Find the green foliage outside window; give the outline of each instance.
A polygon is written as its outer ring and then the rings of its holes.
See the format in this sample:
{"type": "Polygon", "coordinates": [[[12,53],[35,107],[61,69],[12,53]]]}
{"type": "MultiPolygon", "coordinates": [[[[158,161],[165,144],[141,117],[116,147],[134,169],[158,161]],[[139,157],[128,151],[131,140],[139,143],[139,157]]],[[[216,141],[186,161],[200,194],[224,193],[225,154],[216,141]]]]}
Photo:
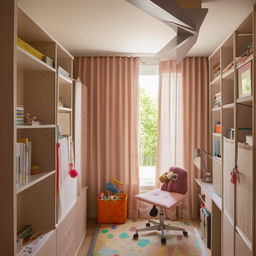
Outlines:
{"type": "Polygon", "coordinates": [[[157,94],[155,98],[151,96],[142,88],[140,88],[140,166],[156,166],[156,159],[157,139],[157,99],[157,94]]]}

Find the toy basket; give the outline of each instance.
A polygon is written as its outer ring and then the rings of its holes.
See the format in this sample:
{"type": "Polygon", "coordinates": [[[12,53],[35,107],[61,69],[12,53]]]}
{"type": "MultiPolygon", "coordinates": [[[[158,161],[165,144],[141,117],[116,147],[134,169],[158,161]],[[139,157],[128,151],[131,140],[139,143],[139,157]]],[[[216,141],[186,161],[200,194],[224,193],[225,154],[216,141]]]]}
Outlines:
{"type": "Polygon", "coordinates": [[[98,211],[97,212],[97,222],[103,224],[122,224],[126,222],[127,218],[127,196],[123,199],[119,200],[103,200],[98,197],[97,200],[98,211]]]}

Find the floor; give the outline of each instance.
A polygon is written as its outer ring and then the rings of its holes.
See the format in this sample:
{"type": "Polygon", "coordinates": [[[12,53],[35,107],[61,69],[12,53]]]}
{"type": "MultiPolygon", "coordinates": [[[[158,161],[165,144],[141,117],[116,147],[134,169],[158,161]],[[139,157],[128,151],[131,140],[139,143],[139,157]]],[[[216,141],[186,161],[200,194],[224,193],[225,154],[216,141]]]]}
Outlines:
{"type": "Polygon", "coordinates": [[[87,228],[86,235],[79,251],[77,255],[78,256],[87,256],[87,253],[92,239],[96,228],[96,219],[88,219],[87,222],[87,228]]]}
{"type": "MultiPolygon", "coordinates": [[[[88,219],[87,222],[87,228],[86,235],[83,241],[80,249],[77,255],[78,256],[87,256],[88,250],[96,228],[96,219],[88,219]]],[[[210,252],[207,248],[208,254],[209,256],[210,254],[210,252]]],[[[198,228],[198,229],[200,228],[198,223],[198,225],[194,225],[199,227],[198,228]]]]}

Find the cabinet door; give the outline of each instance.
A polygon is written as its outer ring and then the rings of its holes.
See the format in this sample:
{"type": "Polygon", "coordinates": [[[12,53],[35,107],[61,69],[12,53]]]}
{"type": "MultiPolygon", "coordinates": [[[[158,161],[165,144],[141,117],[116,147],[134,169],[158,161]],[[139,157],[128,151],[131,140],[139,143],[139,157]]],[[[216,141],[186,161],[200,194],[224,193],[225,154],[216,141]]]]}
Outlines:
{"type": "Polygon", "coordinates": [[[231,183],[230,178],[231,180],[231,176],[230,174],[232,170],[235,166],[235,144],[233,140],[230,140],[225,138],[223,148],[224,148],[223,167],[223,197],[224,211],[226,215],[230,218],[233,223],[234,221],[234,184],[231,183]]]}
{"type": "Polygon", "coordinates": [[[252,151],[252,147],[247,145],[242,144],[238,143],[238,164],[239,178],[236,187],[236,207],[237,221],[237,225],[249,240],[252,241],[252,201],[253,195],[252,178],[253,164],[252,151]]]}
{"type": "Polygon", "coordinates": [[[77,233],[76,240],[76,249],[78,250],[81,244],[86,232],[86,191],[84,188],[81,193],[77,199],[77,203],[76,220],[77,233]]]}
{"type": "Polygon", "coordinates": [[[235,244],[236,242],[235,249],[235,256],[252,256],[253,254],[251,250],[249,249],[247,245],[239,234],[236,231],[235,238],[235,244]]]}
{"type": "Polygon", "coordinates": [[[60,256],[74,256],[76,252],[76,206],[74,206],[57,227],[57,255],[60,256]]]}
{"type": "Polygon", "coordinates": [[[223,213],[223,219],[222,217],[223,222],[222,231],[222,255],[227,256],[233,256],[234,254],[234,225],[226,215],[227,214],[223,213]]]}
{"type": "Polygon", "coordinates": [[[36,256],[56,256],[56,230],[54,230],[47,240],[43,245],[37,252],[35,255],[36,256]]]}

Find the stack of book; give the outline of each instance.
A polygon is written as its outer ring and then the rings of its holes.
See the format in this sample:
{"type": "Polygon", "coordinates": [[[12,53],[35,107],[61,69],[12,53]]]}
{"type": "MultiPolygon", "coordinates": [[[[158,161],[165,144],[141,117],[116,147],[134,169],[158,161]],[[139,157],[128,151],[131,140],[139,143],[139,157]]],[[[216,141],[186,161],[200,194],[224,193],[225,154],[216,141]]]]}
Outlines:
{"type": "Polygon", "coordinates": [[[20,105],[16,107],[16,125],[24,125],[24,106],[20,105]]]}
{"type": "Polygon", "coordinates": [[[217,92],[219,93],[215,93],[214,102],[214,108],[216,108],[220,107],[221,103],[221,92],[217,92]]]}
{"type": "Polygon", "coordinates": [[[16,149],[16,184],[17,188],[18,188],[27,184],[30,176],[31,164],[31,150],[32,146],[31,141],[28,140],[28,138],[19,138],[18,140],[17,138],[16,149]]]}

